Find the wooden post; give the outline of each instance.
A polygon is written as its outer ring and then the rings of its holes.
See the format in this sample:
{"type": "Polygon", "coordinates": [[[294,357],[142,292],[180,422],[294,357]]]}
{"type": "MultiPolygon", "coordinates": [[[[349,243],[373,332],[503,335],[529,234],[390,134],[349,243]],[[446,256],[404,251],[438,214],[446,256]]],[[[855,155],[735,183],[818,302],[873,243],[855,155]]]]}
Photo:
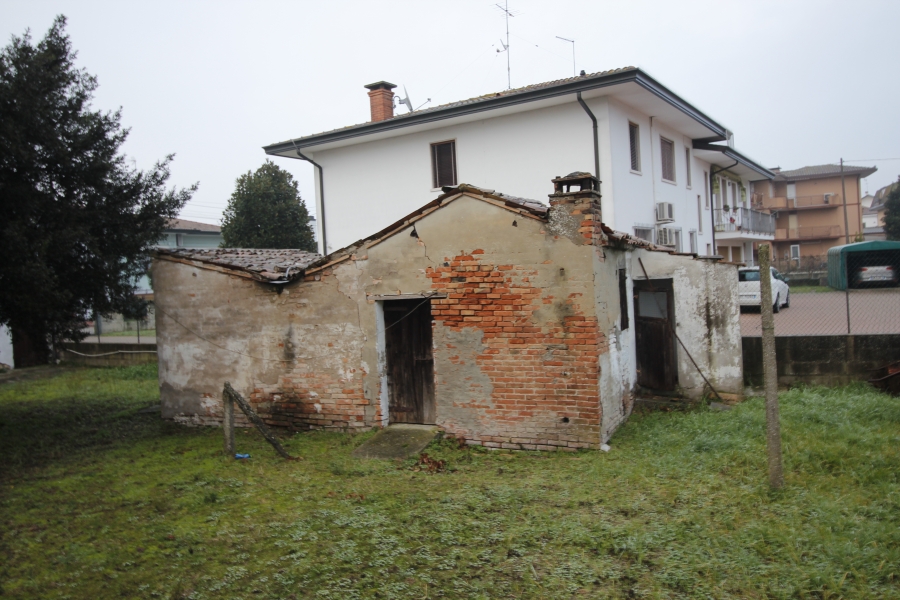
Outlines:
{"type": "Polygon", "coordinates": [[[784,486],[780,429],[780,422],[777,389],[777,368],[775,347],[773,306],[770,269],[770,244],[759,246],[759,264],[761,299],[762,341],[766,418],[769,482],[772,489],[780,489],[784,486]]]}
{"type": "Polygon", "coordinates": [[[234,402],[232,398],[229,394],[223,394],[223,421],[224,443],[224,451],[227,456],[234,458],[235,453],[234,406],[234,402]]]}
{"type": "Polygon", "coordinates": [[[246,400],[237,392],[233,388],[229,382],[225,382],[223,397],[230,397],[239,407],[265,438],[281,456],[287,459],[294,459],[282,446],[278,440],[271,432],[259,416],[255,412],[246,400]]]}

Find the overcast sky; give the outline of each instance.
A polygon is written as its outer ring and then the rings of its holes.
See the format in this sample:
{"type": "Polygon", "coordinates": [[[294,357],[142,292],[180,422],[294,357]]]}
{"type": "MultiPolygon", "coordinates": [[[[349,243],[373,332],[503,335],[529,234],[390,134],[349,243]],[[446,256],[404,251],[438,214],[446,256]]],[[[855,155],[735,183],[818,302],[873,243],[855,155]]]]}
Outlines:
{"type": "MultiPolygon", "coordinates": [[[[0,0],[0,29],[4,44],[30,27],[36,42],[43,36],[57,13],[69,17],[68,30],[80,64],[100,79],[94,107],[123,110],[123,123],[132,129],[125,150],[141,169],[174,152],[173,183],[181,187],[199,181],[200,189],[181,214],[185,218],[217,224],[238,176],[264,163],[263,145],[369,120],[369,103],[363,85],[383,79],[406,87],[416,107],[431,98],[430,106],[507,88],[506,55],[496,53],[506,29],[502,12],[489,0],[349,1],[148,2],[0,0]]],[[[900,2],[893,0],[791,0],[569,1],[509,0],[512,87],[572,76],[572,46],[554,36],[576,40],[576,69],[592,72],[637,65],[735,133],[736,148],[769,167],[793,168],[848,159],[900,158],[900,78],[897,69],[900,2]]],[[[278,158],[275,162],[293,173],[312,212],[314,195],[312,167],[302,161],[278,158]]],[[[900,175],[900,161],[855,161],[878,166],[879,171],[866,180],[871,193],[900,175]]]]}

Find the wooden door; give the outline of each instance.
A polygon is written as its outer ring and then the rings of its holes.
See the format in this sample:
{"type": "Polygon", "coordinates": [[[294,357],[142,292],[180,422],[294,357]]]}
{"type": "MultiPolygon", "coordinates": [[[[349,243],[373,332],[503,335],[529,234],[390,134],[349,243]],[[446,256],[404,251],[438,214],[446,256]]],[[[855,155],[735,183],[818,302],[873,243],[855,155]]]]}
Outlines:
{"type": "Polygon", "coordinates": [[[383,305],[384,313],[389,402],[389,423],[408,423],[435,424],[434,381],[434,365],[432,349],[432,320],[429,300],[413,299],[385,301],[383,305]]]}
{"type": "Polygon", "coordinates": [[[634,306],[638,384],[643,388],[655,391],[673,391],[677,383],[677,362],[675,342],[673,332],[674,322],[674,305],[672,279],[651,280],[634,280],[634,306]]]}

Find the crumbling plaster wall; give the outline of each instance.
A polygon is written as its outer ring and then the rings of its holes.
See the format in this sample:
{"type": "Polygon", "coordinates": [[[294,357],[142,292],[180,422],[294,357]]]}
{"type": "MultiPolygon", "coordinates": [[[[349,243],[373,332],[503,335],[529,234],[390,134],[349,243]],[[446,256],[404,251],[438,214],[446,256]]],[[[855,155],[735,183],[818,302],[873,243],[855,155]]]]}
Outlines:
{"type": "Polygon", "coordinates": [[[595,285],[594,289],[600,326],[609,341],[609,351],[600,356],[600,399],[602,406],[601,434],[604,442],[609,440],[613,433],[630,415],[634,402],[634,391],[637,375],[636,369],[633,303],[631,301],[633,291],[631,252],[607,247],[598,249],[594,254],[595,285]],[[618,269],[626,269],[626,280],[628,327],[622,330],[618,275],[618,269]]]}
{"type": "MultiPolygon", "coordinates": [[[[541,449],[597,446],[600,442],[600,413],[596,372],[601,345],[597,341],[591,246],[575,244],[567,237],[554,235],[543,221],[463,195],[365,252],[367,258],[354,264],[365,273],[359,282],[367,295],[418,294],[438,293],[447,297],[432,300],[437,413],[438,424],[468,441],[494,447],[541,449]]],[[[368,373],[365,389],[381,389],[380,374],[368,373]]],[[[374,321],[376,311],[363,309],[374,321]]]]}
{"type": "Polygon", "coordinates": [[[300,427],[360,427],[387,423],[382,347],[378,343],[379,303],[396,294],[437,294],[432,303],[438,425],[472,443],[495,447],[542,449],[593,447],[601,444],[598,357],[606,351],[605,332],[599,329],[591,246],[550,232],[542,220],[463,195],[383,241],[356,249],[352,257],[307,275],[304,281],[277,288],[231,275],[165,260],[155,260],[160,377],[164,416],[194,423],[215,423],[221,419],[221,387],[227,379],[250,400],[270,423],[300,427]]]}
{"type": "Polygon", "coordinates": [[[368,365],[359,357],[366,338],[359,327],[357,303],[340,291],[341,282],[335,276],[287,286],[279,292],[278,287],[169,260],[154,260],[153,271],[156,293],[160,388],[163,417],[196,424],[211,424],[221,422],[221,389],[229,380],[272,424],[361,427],[375,411],[365,404],[361,378],[368,365]]]}
{"type": "MultiPolygon", "coordinates": [[[[638,259],[642,260],[650,279],[673,279],[676,332],[704,374],[719,393],[736,399],[742,395],[743,379],[736,265],[709,260],[639,249],[632,252],[632,275],[637,281],[645,278],[638,259]]],[[[682,347],[676,341],[679,392],[686,398],[698,399],[707,391],[705,383],[682,347]]]]}

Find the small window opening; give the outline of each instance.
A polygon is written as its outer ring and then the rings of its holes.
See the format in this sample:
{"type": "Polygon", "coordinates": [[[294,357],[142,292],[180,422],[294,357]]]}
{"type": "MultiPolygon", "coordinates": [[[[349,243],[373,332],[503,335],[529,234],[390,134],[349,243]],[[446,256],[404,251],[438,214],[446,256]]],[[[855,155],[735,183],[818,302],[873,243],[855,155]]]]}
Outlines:
{"type": "Polygon", "coordinates": [[[620,329],[625,330],[629,328],[628,304],[627,283],[627,274],[626,269],[618,269],[619,298],[620,304],[620,329]]]}
{"type": "Polygon", "coordinates": [[[629,122],[630,155],[631,157],[631,170],[639,173],[641,169],[640,160],[640,150],[639,125],[629,122]]]}
{"type": "Polygon", "coordinates": [[[665,138],[660,138],[661,151],[662,173],[662,179],[671,182],[676,182],[675,167],[675,161],[674,142],[665,138]]]}
{"type": "Polygon", "coordinates": [[[433,187],[438,188],[457,185],[457,172],[455,150],[455,142],[453,141],[431,144],[433,179],[433,187]]]}

